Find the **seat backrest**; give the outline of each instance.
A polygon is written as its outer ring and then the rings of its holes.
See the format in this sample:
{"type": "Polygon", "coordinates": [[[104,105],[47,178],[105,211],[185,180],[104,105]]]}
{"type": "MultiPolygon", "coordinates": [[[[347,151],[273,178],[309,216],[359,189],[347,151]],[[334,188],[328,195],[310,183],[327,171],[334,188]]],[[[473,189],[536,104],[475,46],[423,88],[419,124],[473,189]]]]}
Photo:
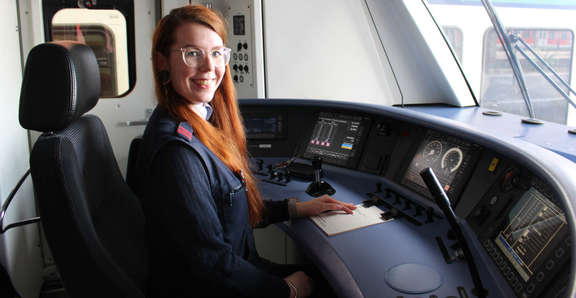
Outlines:
{"type": "Polygon", "coordinates": [[[132,140],[130,145],[128,161],[127,165],[126,178],[127,183],[135,194],[141,198],[142,194],[138,193],[141,189],[139,180],[140,181],[141,177],[140,176],[141,172],[138,166],[138,160],[143,140],[142,136],[138,136],[132,140]]]}
{"type": "Polygon", "coordinates": [[[93,115],[83,115],[96,105],[100,92],[100,79],[97,61],[91,49],[85,45],[67,42],[41,44],[32,49],[26,62],[20,100],[20,123],[25,128],[43,132],[34,145],[31,153],[30,166],[38,208],[47,240],[69,297],[145,297],[146,284],[148,276],[148,256],[144,215],[139,201],[122,178],[105,129],[99,118],[93,115]]]}

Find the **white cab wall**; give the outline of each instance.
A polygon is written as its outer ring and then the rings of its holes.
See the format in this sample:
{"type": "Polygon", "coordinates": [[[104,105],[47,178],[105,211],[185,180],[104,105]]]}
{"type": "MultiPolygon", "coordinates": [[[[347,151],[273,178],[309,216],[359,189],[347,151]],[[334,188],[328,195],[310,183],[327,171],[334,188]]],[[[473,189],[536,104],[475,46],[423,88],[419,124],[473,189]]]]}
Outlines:
{"type": "Polygon", "coordinates": [[[265,62],[267,97],[310,98],[347,100],[389,105],[405,103],[410,104],[444,103],[459,106],[476,105],[458,66],[440,32],[421,1],[413,0],[316,0],[312,1],[302,0],[285,1],[263,0],[265,62]]]}
{"type": "Polygon", "coordinates": [[[90,113],[98,115],[103,121],[106,127],[116,157],[121,170],[125,174],[127,164],[130,141],[137,136],[143,134],[144,130],[144,126],[127,126],[126,121],[144,121],[156,104],[155,98],[151,59],[151,52],[152,36],[156,23],[155,1],[151,0],[144,1],[140,0],[134,0],[134,6],[135,14],[136,82],[134,89],[127,95],[121,98],[102,98],[90,113]]]}
{"type": "Polygon", "coordinates": [[[359,101],[388,105],[400,103],[400,95],[385,54],[380,44],[364,2],[359,0],[299,0],[287,1],[263,0],[265,62],[267,98],[308,98],[359,101]]]}
{"type": "MultiPolygon", "coordinates": [[[[2,204],[29,166],[28,136],[26,130],[20,127],[18,119],[18,110],[22,72],[16,1],[0,1],[0,10],[2,14],[0,21],[0,36],[2,36],[2,47],[0,47],[0,64],[2,68],[0,75],[0,87],[2,94],[0,101],[1,136],[0,149],[0,192],[2,204]]],[[[38,223],[12,229],[0,236],[0,260],[10,275],[14,286],[22,297],[38,297],[42,281],[42,261],[39,246],[39,240],[38,223]]],[[[5,224],[22,219],[36,216],[31,179],[29,177],[14,199],[8,211],[5,224]]]]}
{"type": "Polygon", "coordinates": [[[457,106],[469,106],[476,104],[456,61],[441,34],[422,1],[418,0],[389,0],[385,1],[371,0],[365,0],[371,12],[376,27],[389,58],[404,99],[404,104],[427,104],[444,103],[457,106]]]}

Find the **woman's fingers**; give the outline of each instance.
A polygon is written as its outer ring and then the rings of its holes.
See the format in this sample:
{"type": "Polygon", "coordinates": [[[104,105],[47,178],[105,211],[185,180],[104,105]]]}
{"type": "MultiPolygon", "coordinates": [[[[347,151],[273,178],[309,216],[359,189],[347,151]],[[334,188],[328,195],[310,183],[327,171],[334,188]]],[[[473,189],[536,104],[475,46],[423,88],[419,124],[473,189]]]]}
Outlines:
{"type": "Polygon", "coordinates": [[[352,214],[353,212],[351,208],[339,202],[337,203],[328,203],[324,205],[324,210],[322,211],[343,211],[349,214],[352,214]]]}
{"type": "Polygon", "coordinates": [[[353,210],[357,208],[354,204],[342,202],[335,199],[327,195],[324,195],[318,198],[320,199],[327,203],[342,205],[342,208],[341,208],[337,210],[343,210],[347,212],[348,213],[352,213],[352,209],[353,210]]]}

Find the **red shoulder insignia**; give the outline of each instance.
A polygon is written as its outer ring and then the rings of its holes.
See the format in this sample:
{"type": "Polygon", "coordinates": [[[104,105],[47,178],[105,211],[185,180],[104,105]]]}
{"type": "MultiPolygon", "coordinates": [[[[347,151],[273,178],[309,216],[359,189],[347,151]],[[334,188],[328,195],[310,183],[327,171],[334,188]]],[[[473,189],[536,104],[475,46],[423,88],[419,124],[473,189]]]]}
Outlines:
{"type": "Polygon", "coordinates": [[[177,133],[182,136],[186,138],[189,141],[191,141],[193,136],[191,131],[187,129],[187,128],[183,126],[183,123],[180,123],[179,127],[178,125],[177,133]]]}

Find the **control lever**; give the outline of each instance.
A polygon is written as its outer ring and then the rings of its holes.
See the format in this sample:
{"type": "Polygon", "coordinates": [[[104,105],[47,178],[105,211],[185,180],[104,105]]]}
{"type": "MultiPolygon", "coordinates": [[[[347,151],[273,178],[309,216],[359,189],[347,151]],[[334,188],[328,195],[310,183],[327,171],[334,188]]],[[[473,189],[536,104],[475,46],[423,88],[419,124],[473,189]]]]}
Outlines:
{"type": "Polygon", "coordinates": [[[314,179],[312,183],[307,187],[306,193],[313,197],[318,197],[326,194],[328,195],[332,195],[336,192],[334,188],[329,184],[325,181],[321,179],[322,169],[322,161],[320,157],[315,157],[312,162],[312,164],[314,179]]]}
{"type": "Polygon", "coordinates": [[[468,245],[461,229],[457,221],[456,216],[453,210],[449,199],[431,168],[429,167],[420,172],[420,174],[438,206],[440,207],[448,221],[452,229],[456,234],[464,252],[475,288],[473,290],[473,294],[479,297],[483,298],[487,296],[487,290],[483,287],[480,276],[468,245]]]}
{"type": "Polygon", "coordinates": [[[264,176],[268,175],[267,174],[263,172],[263,167],[264,161],[261,159],[256,159],[257,170],[254,173],[254,174],[264,176]]]}

